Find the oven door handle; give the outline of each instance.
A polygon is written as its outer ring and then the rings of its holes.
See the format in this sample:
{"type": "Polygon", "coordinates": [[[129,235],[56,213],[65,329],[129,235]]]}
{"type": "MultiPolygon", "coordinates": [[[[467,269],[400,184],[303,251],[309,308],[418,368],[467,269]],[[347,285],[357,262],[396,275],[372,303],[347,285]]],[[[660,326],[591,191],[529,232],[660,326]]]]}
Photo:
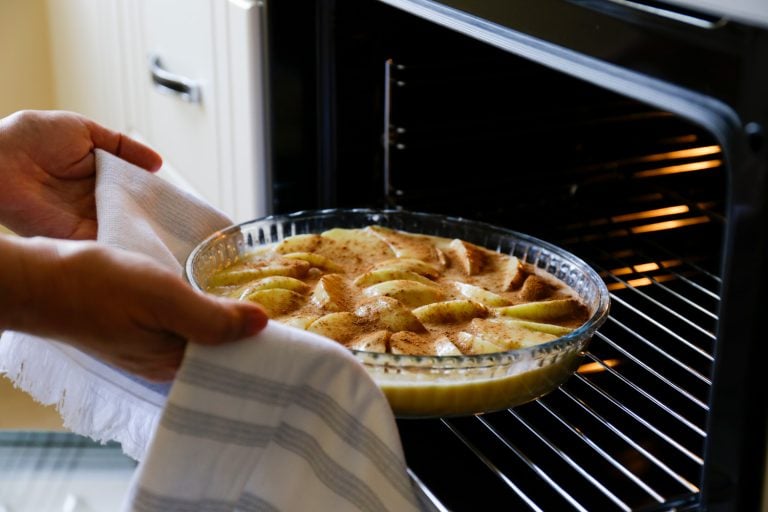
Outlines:
{"type": "Polygon", "coordinates": [[[163,68],[159,56],[152,54],[149,58],[150,75],[155,88],[161,93],[175,96],[184,101],[190,103],[201,103],[201,89],[200,84],[196,81],[178,74],[172,73],[163,68]]]}

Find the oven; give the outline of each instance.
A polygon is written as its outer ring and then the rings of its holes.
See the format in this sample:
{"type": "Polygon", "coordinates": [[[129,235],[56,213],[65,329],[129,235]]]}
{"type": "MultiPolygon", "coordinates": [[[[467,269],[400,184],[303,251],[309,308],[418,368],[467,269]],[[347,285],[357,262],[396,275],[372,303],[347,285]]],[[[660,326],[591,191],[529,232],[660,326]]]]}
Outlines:
{"type": "Polygon", "coordinates": [[[577,372],[561,388],[529,404],[489,415],[398,421],[410,472],[439,510],[759,510],[764,503],[766,456],[765,314],[768,310],[767,226],[768,29],[760,25],[646,0],[442,0],[319,0],[315,2],[271,2],[266,4],[270,167],[274,192],[273,212],[340,207],[386,207],[439,213],[498,224],[560,245],[587,261],[604,279],[612,296],[611,317],[594,337],[577,372]]]}

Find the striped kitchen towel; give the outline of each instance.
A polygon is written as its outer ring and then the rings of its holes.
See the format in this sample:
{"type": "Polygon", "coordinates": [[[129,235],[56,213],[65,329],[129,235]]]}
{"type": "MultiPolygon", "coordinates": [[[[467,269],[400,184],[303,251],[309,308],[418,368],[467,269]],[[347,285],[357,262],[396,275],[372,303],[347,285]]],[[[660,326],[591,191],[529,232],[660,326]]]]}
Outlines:
{"type": "Polygon", "coordinates": [[[381,391],[347,350],[325,338],[271,321],[266,329],[253,339],[218,347],[190,346],[172,389],[147,456],[141,464],[127,509],[136,512],[165,511],[408,511],[428,508],[419,501],[407,473],[395,421],[381,391]]]}
{"type": "MultiPolygon", "coordinates": [[[[117,441],[126,454],[138,460],[142,458],[151,439],[170,387],[167,383],[153,383],[114,368],[69,345],[19,332],[5,331],[0,338],[0,372],[38,401],[47,405],[55,405],[67,429],[102,442],[117,441]]],[[[95,197],[98,225],[97,240],[104,244],[149,255],[161,264],[181,275],[185,258],[194,246],[212,233],[232,223],[228,217],[198,198],[183,191],[166,181],[102,150],[95,150],[96,176],[95,197]]]]}
{"type": "MultiPolygon", "coordinates": [[[[339,343],[270,321],[266,329],[251,339],[216,347],[190,345],[173,385],[150,383],[109,366],[65,344],[20,333],[5,331],[0,342],[0,371],[43,403],[56,404],[69,429],[100,441],[120,441],[125,452],[141,461],[123,507],[127,511],[188,512],[267,511],[422,510],[428,507],[415,491],[407,472],[396,424],[386,399],[356,359],[339,343]]],[[[98,240],[108,245],[145,253],[180,274],[186,257],[197,242],[232,222],[222,213],[158,177],[102,151],[96,151],[96,199],[99,228],[98,240]]]]}

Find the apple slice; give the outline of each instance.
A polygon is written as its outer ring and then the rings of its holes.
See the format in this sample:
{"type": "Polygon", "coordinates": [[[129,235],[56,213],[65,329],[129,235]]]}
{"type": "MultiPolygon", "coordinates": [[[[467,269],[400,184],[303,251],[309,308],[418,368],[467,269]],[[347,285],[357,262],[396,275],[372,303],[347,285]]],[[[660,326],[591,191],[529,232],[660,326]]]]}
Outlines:
{"type": "Polygon", "coordinates": [[[307,284],[300,280],[291,277],[283,276],[269,276],[257,280],[246,285],[238,289],[234,295],[236,298],[243,299],[252,292],[268,289],[284,289],[293,291],[300,294],[304,294],[308,292],[310,288],[307,284]]]}
{"type": "Polygon", "coordinates": [[[413,314],[424,324],[444,324],[464,322],[477,317],[484,317],[488,315],[488,310],[485,306],[473,301],[459,299],[432,303],[417,308],[413,310],[413,314]]]}
{"type": "Polygon", "coordinates": [[[302,315],[298,316],[289,316],[281,320],[281,322],[287,325],[298,328],[303,330],[307,330],[308,326],[317,319],[320,318],[316,315],[302,315]]]}
{"type": "Polygon", "coordinates": [[[482,336],[463,331],[460,331],[457,335],[457,340],[456,344],[464,354],[479,354],[501,352],[508,349],[504,347],[496,344],[490,340],[482,336]]]}
{"type": "Polygon", "coordinates": [[[435,245],[431,237],[398,231],[393,229],[380,226],[368,226],[363,230],[374,234],[390,246],[396,257],[401,258],[417,259],[437,266],[442,269],[445,265],[445,256],[435,245]]]}
{"type": "Polygon", "coordinates": [[[525,328],[530,330],[537,331],[554,335],[558,337],[563,336],[573,331],[575,329],[554,324],[541,322],[536,322],[525,320],[519,320],[510,318],[498,317],[495,320],[504,322],[510,325],[514,325],[525,328]]]}
{"type": "Polygon", "coordinates": [[[509,291],[517,289],[523,284],[527,275],[524,266],[516,256],[508,256],[502,264],[502,272],[504,277],[503,284],[503,291],[509,291]]]}
{"type": "Polygon", "coordinates": [[[350,309],[351,305],[351,296],[344,276],[340,274],[326,274],[321,277],[314,289],[311,299],[312,303],[324,309],[331,311],[342,311],[350,309]]]}
{"type": "Polygon", "coordinates": [[[257,303],[264,307],[270,317],[274,317],[279,316],[299,308],[304,302],[304,296],[290,290],[274,288],[270,289],[257,290],[243,297],[242,299],[257,303]]]}
{"type": "Polygon", "coordinates": [[[502,347],[505,350],[536,345],[556,339],[559,335],[553,333],[535,329],[531,329],[527,324],[531,322],[523,322],[502,318],[491,318],[487,319],[474,319],[470,324],[469,331],[474,334],[490,342],[502,347]]]}
{"type": "Polygon", "coordinates": [[[434,345],[428,336],[408,331],[402,331],[392,334],[389,341],[390,347],[391,354],[410,355],[434,355],[434,345]]]}
{"type": "Polygon", "coordinates": [[[306,252],[293,252],[282,255],[286,258],[302,260],[308,262],[313,267],[319,268],[331,272],[343,272],[343,267],[326,257],[319,254],[306,252]]]}
{"type": "Polygon", "coordinates": [[[503,316],[540,322],[552,321],[567,316],[571,316],[583,309],[583,307],[577,300],[570,298],[565,299],[560,299],[532,302],[503,307],[495,308],[493,311],[496,316],[503,316]]]}
{"type": "Polygon", "coordinates": [[[280,259],[273,262],[266,262],[260,261],[247,263],[241,266],[232,267],[216,273],[211,276],[208,281],[208,287],[211,288],[220,286],[241,285],[251,281],[271,276],[282,276],[298,278],[304,277],[311,266],[308,262],[300,260],[284,260],[280,259]]]}
{"type": "Polygon", "coordinates": [[[329,338],[344,344],[346,344],[354,338],[364,333],[364,330],[360,320],[357,316],[349,312],[335,312],[322,316],[308,325],[307,331],[315,333],[329,338]]]}
{"type": "Polygon", "coordinates": [[[406,270],[383,269],[379,268],[365,273],[358,277],[354,282],[355,286],[366,287],[375,284],[387,281],[400,280],[409,280],[423,283],[429,285],[434,284],[431,280],[415,272],[406,270]]]}
{"type": "Polygon", "coordinates": [[[391,281],[387,281],[370,286],[363,290],[363,294],[369,297],[374,296],[386,296],[391,297],[399,301],[406,306],[412,308],[439,301],[443,299],[443,293],[438,287],[414,281],[406,280],[395,280],[391,281]]]}
{"type": "Polygon", "coordinates": [[[487,253],[480,247],[465,241],[458,239],[454,239],[450,242],[449,247],[457,258],[465,274],[469,276],[478,274],[482,271],[487,259],[487,253]]]}
{"type": "Polygon", "coordinates": [[[441,274],[440,270],[434,266],[430,264],[420,260],[412,258],[395,258],[393,259],[388,259],[379,263],[375,267],[375,269],[382,270],[405,271],[410,271],[424,276],[433,280],[438,278],[441,274]]]}
{"type": "Polygon", "coordinates": [[[426,332],[425,327],[411,311],[399,301],[390,297],[382,296],[367,300],[355,309],[355,315],[360,318],[375,325],[381,329],[387,329],[393,332],[401,331],[426,332]]]}
{"type": "Polygon", "coordinates": [[[434,354],[438,356],[455,356],[462,355],[462,353],[459,349],[447,336],[444,335],[437,338],[434,342],[434,354]]]}
{"type": "Polygon", "coordinates": [[[319,234],[300,234],[287,237],[275,245],[274,249],[277,253],[286,254],[300,252],[307,252],[311,253],[316,251],[322,244],[324,240],[319,234]]]}
{"type": "Polygon", "coordinates": [[[336,228],[325,231],[321,235],[323,239],[334,242],[334,246],[337,250],[347,252],[365,261],[392,258],[394,254],[389,245],[374,234],[361,229],[355,229],[336,228]]]}
{"type": "Polygon", "coordinates": [[[365,334],[356,338],[347,344],[347,347],[351,349],[363,351],[385,353],[387,352],[387,344],[390,338],[391,332],[384,330],[379,330],[374,332],[365,334]]]}
{"type": "Polygon", "coordinates": [[[458,282],[459,281],[453,283],[454,286],[460,294],[469,299],[489,307],[496,307],[507,306],[511,304],[511,301],[504,297],[480,287],[466,283],[458,282]]]}

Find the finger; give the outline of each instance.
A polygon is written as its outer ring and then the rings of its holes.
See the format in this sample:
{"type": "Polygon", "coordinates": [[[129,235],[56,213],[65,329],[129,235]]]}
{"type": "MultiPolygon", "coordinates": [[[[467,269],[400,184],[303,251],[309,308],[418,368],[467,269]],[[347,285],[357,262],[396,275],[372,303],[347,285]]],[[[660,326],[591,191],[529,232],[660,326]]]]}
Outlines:
{"type": "Polygon", "coordinates": [[[256,304],[217,297],[208,296],[188,289],[183,298],[173,302],[177,310],[167,317],[172,322],[171,329],[191,342],[209,345],[219,344],[244,338],[256,334],[266,326],[268,318],[264,310],[256,304]]]}
{"type": "Polygon", "coordinates": [[[114,131],[104,127],[90,119],[84,118],[83,121],[86,125],[90,133],[92,142],[96,148],[103,149],[133,164],[153,172],[159,170],[162,164],[162,159],[160,155],[149,147],[119,132],[114,131]]]}
{"type": "Polygon", "coordinates": [[[157,333],[150,331],[130,334],[128,339],[113,339],[111,344],[105,344],[103,337],[97,341],[89,340],[85,343],[78,339],[71,340],[72,345],[105,362],[148,380],[159,382],[173,380],[184,356],[187,342],[180,337],[169,333],[157,333]]]}
{"type": "Polygon", "coordinates": [[[182,362],[187,344],[185,340],[175,335],[167,333],[157,333],[143,339],[143,343],[129,348],[130,353],[121,355],[120,362],[125,365],[125,369],[150,381],[160,382],[173,380],[182,362]]]}

